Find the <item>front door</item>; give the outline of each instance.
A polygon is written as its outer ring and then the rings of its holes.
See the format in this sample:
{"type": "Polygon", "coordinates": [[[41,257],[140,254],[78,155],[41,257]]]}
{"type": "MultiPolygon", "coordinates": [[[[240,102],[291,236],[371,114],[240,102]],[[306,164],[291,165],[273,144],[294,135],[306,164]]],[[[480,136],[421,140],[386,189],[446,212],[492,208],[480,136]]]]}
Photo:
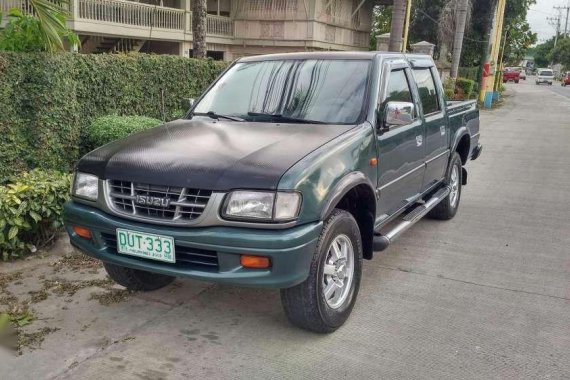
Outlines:
{"type": "Polygon", "coordinates": [[[393,101],[411,102],[416,105],[415,119],[408,125],[394,127],[378,135],[378,182],[379,198],[377,216],[381,219],[392,214],[416,199],[422,185],[425,168],[425,162],[424,131],[413,89],[411,85],[413,79],[407,63],[388,64],[384,75],[385,81],[381,88],[381,94],[379,108],[379,116],[381,121],[384,116],[385,108],[388,102],[393,101]]]}

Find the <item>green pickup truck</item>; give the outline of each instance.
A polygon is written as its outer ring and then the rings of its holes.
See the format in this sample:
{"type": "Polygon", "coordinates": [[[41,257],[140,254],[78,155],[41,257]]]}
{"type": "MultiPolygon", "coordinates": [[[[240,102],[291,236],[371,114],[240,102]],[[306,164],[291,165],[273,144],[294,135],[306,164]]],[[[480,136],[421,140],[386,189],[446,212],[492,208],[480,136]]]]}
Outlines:
{"type": "Polygon", "coordinates": [[[64,220],[72,245],[89,255],[102,260],[111,279],[131,290],[150,291],[168,285],[176,276],[246,286],[279,288],[285,313],[294,325],[317,332],[332,332],[341,326],[351,314],[359,290],[363,261],[388,247],[403,232],[425,215],[442,220],[452,219],[458,209],[462,188],[467,182],[466,162],[476,159],[482,151],[479,141],[479,112],[475,101],[445,102],[441,81],[430,56],[372,52],[316,52],[247,57],[234,62],[193,104],[186,117],[103,146],[80,159],[75,171],[71,201],[65,205],[64,220]]]}

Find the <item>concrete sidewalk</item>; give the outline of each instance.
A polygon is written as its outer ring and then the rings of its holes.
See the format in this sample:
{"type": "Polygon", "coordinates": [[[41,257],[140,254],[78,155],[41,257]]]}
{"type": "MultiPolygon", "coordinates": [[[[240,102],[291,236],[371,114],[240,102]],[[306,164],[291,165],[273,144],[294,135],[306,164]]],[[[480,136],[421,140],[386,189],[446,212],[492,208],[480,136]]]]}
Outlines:
{"type": "Polygon", "coordinates": [[[317,335],[290,327],[281,309],[278,291],[228,287],[181,279],[165,289],[150,293],[130,293],[107,281],[100,264],[71,254],[63,241],[46,257],[0,266],[1,274],[22,272],[5,290],[22,302],[34,298],[31,308],[37,319],[23,329],[23,334],[44,333],[31,337],[21,356],[0,352],[0,379],[62,378],[77,379],[169,379],[192,378],[229,379],[329,378],[426,379],[570,379],[570,135],[569,100],[545,87],[522,83],[508,86],[510,95],[501,109],[482,112],[481,142],[485,145],[481,158],[468,165],[469,182],[462,195],[460,210],[456,218],[448,222],[425,220],[417,224],[394,245],[365,264],[359,299],[348,323],[333,335],[317,335]]]}

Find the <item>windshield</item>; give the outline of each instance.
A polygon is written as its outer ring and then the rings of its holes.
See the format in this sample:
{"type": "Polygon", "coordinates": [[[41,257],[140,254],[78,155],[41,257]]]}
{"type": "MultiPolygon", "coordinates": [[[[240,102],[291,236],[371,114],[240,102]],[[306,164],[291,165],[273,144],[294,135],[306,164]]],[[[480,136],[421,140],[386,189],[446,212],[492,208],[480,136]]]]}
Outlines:
{"type": "Polygon", "coordinates": [[[249,121],[266,121],[279,117],[286,121],[302,120],[333,124],[356,124],[363,112],[370,65],[370,61],[364,60],[282,60],[278,61],[243,62],[235,64],[210,90],[197,105],[194,110],[194,114],[205,114],[212,111],[216,114],[237,117],[249,121]]]}
{"type": "Polygon", "coordinates": [[[540,76],[553,76],[553,72],[549,70],[544,70],[539,73],[540,76]]]}

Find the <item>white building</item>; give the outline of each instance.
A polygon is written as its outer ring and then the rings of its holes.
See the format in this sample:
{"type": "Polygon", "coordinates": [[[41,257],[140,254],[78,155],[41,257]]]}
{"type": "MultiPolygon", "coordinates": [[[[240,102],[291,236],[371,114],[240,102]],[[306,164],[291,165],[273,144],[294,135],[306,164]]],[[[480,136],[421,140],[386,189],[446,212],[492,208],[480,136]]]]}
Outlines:
{"type": "MultiPolygon", "coordinates": [[[[391,0],[208,0],[207,39],[208,55],[216,59],[232,60],[242,56],[280,52],[312,50],[368,50],[373,4],[391,3],[391,0]]],[[[71,17],[68,25],[79,35],[82,42],[80,53],[124,52],[138,51],[189,56],[192,49],[191,0],[71,0],[71,17]]],[[[13,7],[26,9],[28,0],[0,0],[0,11],[4,12],[13,7]]]]}

